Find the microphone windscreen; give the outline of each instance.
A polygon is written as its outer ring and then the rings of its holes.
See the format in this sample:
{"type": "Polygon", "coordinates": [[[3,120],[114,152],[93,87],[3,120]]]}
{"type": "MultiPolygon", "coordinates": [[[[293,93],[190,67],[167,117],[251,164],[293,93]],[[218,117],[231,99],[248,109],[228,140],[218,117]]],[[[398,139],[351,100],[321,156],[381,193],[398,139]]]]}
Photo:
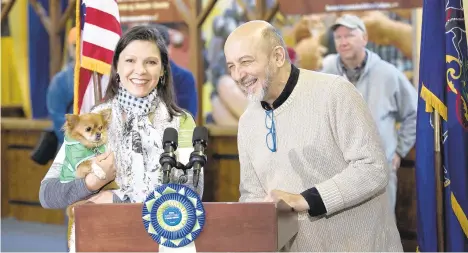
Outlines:
{"type": "Polygon", "coordinates": [[[166,128],[163,135],[163,145],[168,142],[175,143],[177,147],[178,141],[178,133],[176,129],[172,128],[166,128]]]}
{"type": "Polygon", "coordinates": [[[203,140],[206,145],[208,141],[208,131],[206,127],[200,126],[196,126],[198,127],[195,127],[193,134],[192,142],[203,140]]]}

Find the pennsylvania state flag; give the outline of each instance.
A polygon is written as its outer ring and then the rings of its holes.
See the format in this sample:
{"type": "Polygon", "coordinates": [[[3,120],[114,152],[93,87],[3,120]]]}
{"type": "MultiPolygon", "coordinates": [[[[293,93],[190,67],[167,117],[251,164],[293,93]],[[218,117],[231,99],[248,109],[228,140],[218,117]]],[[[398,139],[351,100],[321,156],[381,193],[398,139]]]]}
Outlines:
{"type": "Polygon", "coordinates": [[[468,60],[467,43],[462,0],[424,0],[420,60],[420,75],[417,131],[416,150],[416,174],[418,233],[418,239],[419,251],[430,252],[438,252],[436,222],[436,189],[434,159],[434,138],[433,111],[437,110],[441,116],[441,150],[444,175],[443,177],[444,227],[445,251],[454,252],[468,252],[468,107],[468,60]]]}

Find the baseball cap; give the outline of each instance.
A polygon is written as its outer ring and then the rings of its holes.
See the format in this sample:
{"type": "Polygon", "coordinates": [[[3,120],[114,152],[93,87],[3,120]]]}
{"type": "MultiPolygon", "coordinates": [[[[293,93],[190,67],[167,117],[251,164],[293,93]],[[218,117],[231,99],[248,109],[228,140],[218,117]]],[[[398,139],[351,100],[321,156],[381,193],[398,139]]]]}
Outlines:
{"type": "Polygon", "coordinates": [[[364,32],[366,32],[366,28],[364,22],[358,17],[354,15],[346,14],[337,19],[334,25],[331,27],[332,31],[336,30],[339,26],[344,26],[350,29],[359,29],[363,31],[364,32]]]}
{"type": "Polygon", "coordinates": [[[67,40],[68,44],[73,45],[77,44],[76,43],[77,33],[76,27],[72,27],[68,33],[67,40]]]}

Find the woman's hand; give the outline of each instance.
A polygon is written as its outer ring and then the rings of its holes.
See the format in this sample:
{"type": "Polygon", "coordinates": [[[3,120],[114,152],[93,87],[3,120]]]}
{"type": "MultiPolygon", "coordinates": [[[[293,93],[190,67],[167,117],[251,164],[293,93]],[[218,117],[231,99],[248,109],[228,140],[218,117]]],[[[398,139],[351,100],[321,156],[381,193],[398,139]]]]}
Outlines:
{"type": "Polygon", "coordinates": [[[111,181],[115,179],[116,173],[114,154],[112,151],[108,151],[100,155],[99,155],[92,159],[95,164],[102,168],[103,171],[106,175],[104,180],[99,179],[94,173],[90,173],[86,176],[85,180],[87,188],[91,191],[95,191],[98,190],[111,181]]]}
{"type": "Polygon", "coordinates": [[[108,203],[113,203],[113,192],[109,190],[104,190],[106,191],[102,191],[88,199],[88,201],[90,201],[97,204],[108,203]]]}

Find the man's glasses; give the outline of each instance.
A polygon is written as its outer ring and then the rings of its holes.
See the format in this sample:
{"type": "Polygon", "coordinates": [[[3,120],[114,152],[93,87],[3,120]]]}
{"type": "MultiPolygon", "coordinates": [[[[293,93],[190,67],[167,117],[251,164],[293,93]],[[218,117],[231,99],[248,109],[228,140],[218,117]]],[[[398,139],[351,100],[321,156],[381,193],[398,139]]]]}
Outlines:
{"type": "Polygon", "coordinates": [[[269,151],[275,152],[277,151],[276,142],[276,131],[274,119],[273,110],[269,110],[267,111],[266,112],[265,121],[265,125],[266,127],[269,131],[266,136],[266,141],[267,147],[271,150],[269,151]]]}

